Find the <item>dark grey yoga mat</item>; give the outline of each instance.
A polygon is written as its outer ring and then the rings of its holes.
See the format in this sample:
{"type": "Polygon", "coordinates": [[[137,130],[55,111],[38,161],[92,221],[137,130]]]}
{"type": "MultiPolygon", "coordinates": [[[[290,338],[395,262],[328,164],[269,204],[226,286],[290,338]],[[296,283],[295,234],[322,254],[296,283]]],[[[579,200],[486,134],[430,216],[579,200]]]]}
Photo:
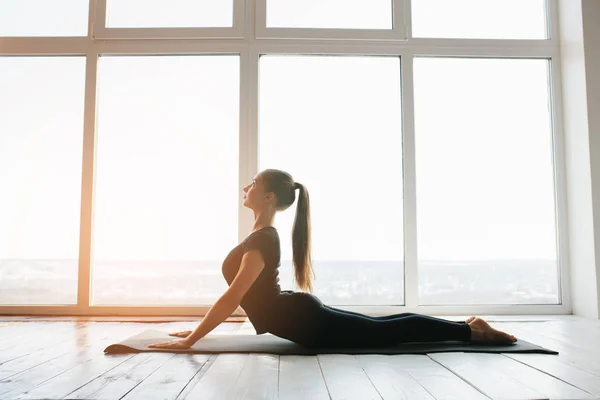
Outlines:
{"type": "Polygon", "coordinates": [[[209,334],[194,344],[193,348],[181,350],[150,348],[146,347],[151,344],[179,340],[165,332],[154,330],[147,330],[113,345],[107,347],[104,352],[110,354],[148,352],[207,353],[263,353],[293,355],[337,354],[421,354],[441,352],[471,352],[494,353],[529,353],[558,354],[558,352],[541,347],[520,339],[511,345],[493,345],[471,344],[456,341],[417,343],[405,343],[394,346],[366,348],[329,348],[309,349],[288,340],[269,334],[256,335],[252,334],[209,334]]]}

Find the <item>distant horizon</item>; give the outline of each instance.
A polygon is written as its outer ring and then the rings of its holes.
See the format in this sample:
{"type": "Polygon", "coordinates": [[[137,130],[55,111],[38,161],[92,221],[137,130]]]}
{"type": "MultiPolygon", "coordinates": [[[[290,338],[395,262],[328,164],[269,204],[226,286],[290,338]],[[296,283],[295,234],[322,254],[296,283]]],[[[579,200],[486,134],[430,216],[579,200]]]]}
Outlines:
{"type": "MultiPolygon", "coordinates": [[[[556,260],[484,261],[439,261],[419,261],[417,267],[420,304],[556,304],[560,303],[559,270],[556,260]]],[[[158,303],[165,305],[189,305],[212,304],[229,286],[222,275],[221,261],[155,261],[128,261],[95,262],[90,270],[91,298],[94,305],[128,304],[141,306],[158,303]]],[[[315,267],[314,294],[327,304],[366,305],[387,305],[405,301],[406,269],[404,261],[342,260],[313,260],[315,267]]],[[[24,259],[0,260],[0,304],[73,304],[77,298],[79,268],[76,258],[66,261],[34,259],[24,259]]],[[[292,260],[283,260],[277,271],[281,290],[296,290],[292,260]]]]}
{"type": "MultiPolygon", "coordinates": [[[[505,261],[536,261],[553,262],[558,260],[555,258],[551,259],[533,258],[498,258],[500,259],[463,260],[429,259],[420,259],[419,262],[440,262],[456,264],[476,262],[481,263],[495,263],[505,261]]],[[[106,263],[111,262],[139,262],[156,263],[160,262],[179,263],[218,262],[222,263],[225,258],[221,260],[206,260],[202,259],[174,260],[164,259],[154,260],[146,259],[95,260],[91,263],[98,262],[106,263]]],[[[78,259],[66,258],[0,258],[0,261],[74,261],[78,261],[78,259]]],[[[377,262],[386,263],[404,261],[404,259],[396,260],[372,260],[370,259],[356,260],[332,259],[326,260],[313,259],[313,264],[315,261],[322,262],[377,262]]],[[[292,261],[292,259],[281,259],[281,264],[284,261],[292,261]]]]}

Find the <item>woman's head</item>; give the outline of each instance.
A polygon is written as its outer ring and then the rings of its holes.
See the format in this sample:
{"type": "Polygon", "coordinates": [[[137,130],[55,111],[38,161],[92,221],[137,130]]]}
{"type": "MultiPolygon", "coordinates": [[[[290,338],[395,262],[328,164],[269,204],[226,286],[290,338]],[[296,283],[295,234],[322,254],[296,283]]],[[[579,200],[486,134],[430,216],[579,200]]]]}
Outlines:
{"type": "Polygon", "coordinates": [[[254,177],[253,181],[244,188],[245,195],[244,200],[244,205],[249,208],[255,211],[262,212],[269,210],[273,212],[286,210],[295,200],[295,183],[291,175],[283,171],[271,169],[268,169],[261,172],[254,177]]]}
{"type": "Polygon", "coordinates": [[[311,258],[311,244],[310,205],[308,192],[302,184],[295,182],[293,178],[289,173],[275,169],[266,169],[255,176],[252,182],[245,187],[244,205],[253,210],[255,214],[274,213],[288,209],[296,199],[296,190],[298,190],[298,201],[292,235],[293,258],[296,282],[301,289],[312,292],[312,277],[313,273],[311,258]]]}

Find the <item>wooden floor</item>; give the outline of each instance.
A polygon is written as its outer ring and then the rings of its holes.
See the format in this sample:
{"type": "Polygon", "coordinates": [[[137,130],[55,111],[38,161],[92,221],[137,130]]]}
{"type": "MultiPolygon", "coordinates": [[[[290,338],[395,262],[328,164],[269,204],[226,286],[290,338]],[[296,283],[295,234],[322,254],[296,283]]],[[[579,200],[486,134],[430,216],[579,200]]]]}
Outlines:
{"type": "MultiPolygon", "coordinates": [[[[102,352],[106,346],[147,329],[157,329],[171,332],[195,327],[198,322],[141,323],[109,321],[95,321],[73,318],[50,319],[0,317],[0,399],[247,399],[461,399],[600,399],[600,321],[571,316],[519,316],[485,317],[492,325],[533,343],[558,351],[560,355],[522,354],[437,353],[426,355],[355,355],[283,356],[268,354],[248,354],[192,355],[165,353],[106,355],[102,352]]],[[[223,323],[212,333],[253,334],[252,326],[247,323],[223,323]]],[[[459,316],[446,319],[461,320],[459,316]]]]}

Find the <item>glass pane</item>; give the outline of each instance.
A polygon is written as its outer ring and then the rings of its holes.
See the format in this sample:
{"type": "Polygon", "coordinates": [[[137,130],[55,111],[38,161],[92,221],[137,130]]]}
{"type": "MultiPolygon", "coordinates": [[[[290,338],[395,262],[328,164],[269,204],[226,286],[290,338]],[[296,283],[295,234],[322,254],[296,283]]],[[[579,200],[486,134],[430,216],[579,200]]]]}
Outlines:
{"type": "Polygon", "coordinates": [[[178,27],[233,27],[233,0],[107,0],[106,26],[114,28],[122,27],[133,28],[178,27]]]}
{"type": "MultiPolygon", "coordinates": [[[[263,56],[260,60],[260,147],[259,170],[274,168],[286,171],[307,187],[310,198],[312,233],[312,259],[315,272],[314,293],[328,305],[383,305],[404,303],[403,190],[400,77],[400,59],[396,57],[304,56],[263,56]],[[356,217],[365,214],[368,218],[356,217]]],[[[288,210],[278,215],[276,223],[281,241],[280,285],[282,289],[298,290],[293,280],[291,237],[297,201],[288,210]]]]}
{"type": "Polygon", "coordinates": [[[0,151],[0,187],[3,194],[0,198],[0,304],[8,305],[31,304],[75,304],[77,300],[77,284],[79,245],[84,89],[85,83],[85,57],[0,57],[0,151]]]}
{"type": "Polygon", "coordinates": [[[429,305],[468,304],[555,304],[559,303],[558,292],[556,233],[551,117],[549,107],[548,60],[417,58],[414,65],[416,136],[417,210],[420,303],[429,305]]]}
{"type": "Polygon", "coordinates": [[[88,28],[88,15],[89,1],[75,0],[0,0],[0,36],[87,36],[88,28]]]}
{"type": "Polygon", "coordinates": [[[546,16],[546,0],[412,0],[412,37],[429,38],[460,38],[483,39],[547,39],[546,16]]]}
{"type": "Polygon", "coordinates": [[[355,0],[351,1],[345,0],[267,0],[267,10],[266,21],[267,27],[302,28],[357,29],[392,29],[392,0],[355,0]]]}
{"type": "Polygon", "coordinates": [[[182,305],[213,304],[228,286],[221,272],[222,263],[228,253],[238,242],[238,220],[239,62],[238,55],[216,56],[153,56],[101,57],[99,64],[99,115],[98,150],[94,229],[93,304],[182,305]]]}

